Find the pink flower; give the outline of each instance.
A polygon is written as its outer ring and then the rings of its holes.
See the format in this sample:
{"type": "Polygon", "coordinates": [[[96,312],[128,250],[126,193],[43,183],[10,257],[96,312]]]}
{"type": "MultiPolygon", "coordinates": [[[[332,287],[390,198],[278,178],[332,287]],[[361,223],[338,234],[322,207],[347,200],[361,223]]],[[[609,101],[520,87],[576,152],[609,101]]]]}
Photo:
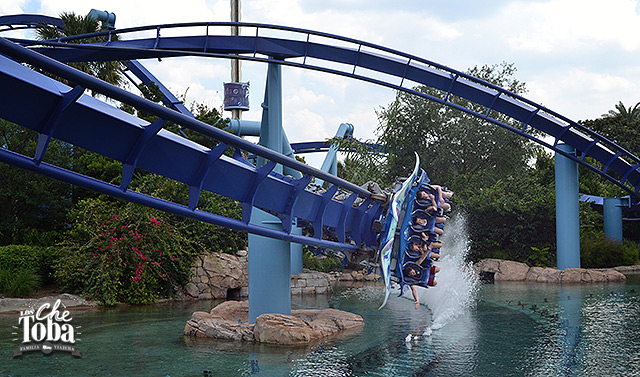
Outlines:
{"type": "Polygon", "coordinates": [[[161,222],[157,220],[152,216],[151,215],[150,220],[151,222],[157,225],[160,225],[161,223],[161,222]]]}

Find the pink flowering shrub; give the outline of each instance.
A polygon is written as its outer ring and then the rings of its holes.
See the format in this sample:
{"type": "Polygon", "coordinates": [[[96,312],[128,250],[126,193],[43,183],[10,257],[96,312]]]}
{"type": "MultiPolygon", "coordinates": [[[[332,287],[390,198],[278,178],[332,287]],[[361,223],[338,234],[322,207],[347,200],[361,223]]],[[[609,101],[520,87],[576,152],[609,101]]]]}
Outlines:
{"type": "Polygon", "coordinates": [[[171,297],[187,283],[196,249],[195,242],[184,237],[165,219],[166,215],[158,211],[130,203],[99,198],[84,200],[77,204],[71,214],[73,221],[72,227],[61,251],[61,257],[56,269],[56,277],[62,289],[83,295],[87,298],[100,301],[103,305],[113,305],[119,302],[135,304],[149,304],[162,297],[171,297]]]}

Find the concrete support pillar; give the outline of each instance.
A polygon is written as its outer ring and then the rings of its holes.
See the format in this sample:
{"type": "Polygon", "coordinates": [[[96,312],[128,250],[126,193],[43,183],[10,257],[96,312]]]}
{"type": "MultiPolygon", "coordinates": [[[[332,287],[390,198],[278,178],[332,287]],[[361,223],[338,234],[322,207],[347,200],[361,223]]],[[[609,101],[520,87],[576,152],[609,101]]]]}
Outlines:
{"type": "Polygon", "coordinates": [[[604,220],[604,231],[607,238],[614,241],[621,243],[623,242],[622,210],[622,208],[625,204],[626,198],[604,198],[603,210],[604,220]]]}
{"type": "MultiPolygon", "coordinates": [[[[283,137],[282,118],[282,87],[281,66],[273,63],[269,63],[266,82],[265,96],[262,105],[262,119],[260,125],[260,135],[259,144],[280,153],[283,151],[282,144],[283,137]]],[[[257,162],[258,167],[262,166],[266,164],[265,158],[259,156],[257,162]]],[[[274,170],[282,174],[282,165],[278,164],[274,170]]]]}
{"type": "MultiPolygon", "coordinates": [[[[563,270],[569,268],[580,268],[580,248],[579,215],[578,172],[578,166],[576,162],[559,153],[555,153],[556,215],[557,262],[557,268],[563,270]]],[[[575,154],[575,149],[565,144],[559,144],[558,148],[563,151],[571,154],[575,154]]]]}

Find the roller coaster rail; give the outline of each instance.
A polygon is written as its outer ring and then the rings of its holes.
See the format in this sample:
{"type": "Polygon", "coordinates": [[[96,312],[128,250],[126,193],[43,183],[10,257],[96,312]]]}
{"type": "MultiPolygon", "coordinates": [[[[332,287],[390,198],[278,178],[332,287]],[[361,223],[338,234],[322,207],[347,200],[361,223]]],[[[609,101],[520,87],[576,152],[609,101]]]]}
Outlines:
{"type": "MultiPolygon", "coordinates": [[[[353,184],[287,157],[262,146],[257,145],[133,94],[76,70],[62,63],[0,38],[0,49],[5,55],[41,68],[78,84],[77,88],[71,89],[63,94],[59,107],[44,127],[36,129],[40,134],[37,154],[33,159],[4,149],[0,150],[0,159],[5,162],[98,191],[135,202],[208,222],[265,236],[296,242],[343,250],[355,250],[361,247],[360,241],[364,239],[365,243],[373,247],[376,242],[375,237],[363,224],[369,224],[380,211],[378,203],[372,203],[369,192],[353,184]],[[229,147],[235,147],[267,158],[272,161],[263,169],[254,169],[236,153],[227,166],[239,160],[243,168],[253,170],[248,194],[242,199],[243,211],[243,221],[235,220],[197,210],[197,203],[206,171],[201,168],[199,182],[185,182],[191,185],[189,207],[168,202],[128,190],[136,160],[123,163],[123,180],[120,187],[101,182],[42,162],[47,146],[62,113],[86,96],[81,93],[87,88],[161,117],[161,121],[144,127],[144,135],[138,142],[138,146],[128,153],[140,154],[141,150],[140,140],[162,136],[167,137],[161,128],[165,121],[171,121],[197,131],[221,142],[218,147],[210,151],[201,166],[205,167],[225,158],[221,154],[229,147]],[[292,188],[285,206],[286,211],[276,212],[288,222],[283,221],[284,232],[249,224],[251,209],[260,184],[271,181],[271,186],[284,183],[292,188]],[[291,219],[295,216],[294,209],[297,199],[306,194],[304,202],[310,202],[306,209],[318,238],[291,234],[291,219]],[[325,195],[312,194],[304,189],[311,176],[319,177],[333,184],[325,195]],[[307,174],[301,179],[296,181],[271,171],[276,163],[282,164],[307,174]],[[324,224],[342,231],[336,242],[320,238],[324,224]],[[340,187],[351,192],[349,206],[331,199],[340,187]],[[351,207],[357,197],[364,198],[364,203],[357,207],[351,207]],[[347,242],[346,235],[349,231],[354,242],[347,242]]],[[[33,72],[21,65],[10,66],[11,61],[4,57],[0,62],[2,74],[15,69],[33,72]]],[[[0,106],[1,113],[12,112],[11,105],[0,106]]]]}
{"type": "Polygon", "coordinates": [[[512,92],[440,64],[392,49],[361,41],[336,35],[297,28],[255,23],[217,22],[168,24],[129,28],[44,41],[17,39],[11,40],[63,61],[134,59],[197,56],[223,58],[274,63],[320,71],[353,78],[413,94],[459,110],[509,130],[559,153],[596,172],[630,193],[637,200],[640,196],[640,159],[615,143],[585,127],[547,108],[512,92]],[[210,33],[210,29],[236,26],[243,30],[255,28],[253,35],[234,36],[210,33]],[[177,29],[183,30],[187,28],[204,28],[204,34],[199,36],[161,36],[161,32],[169,34],[177,29]],[[69,43],[80,39],[105,35],[109,40],[101,44],[82,45],[69,43]],[[453,95],[483,106],[486,111],[480,112],[452,102],[453,95]],[[112,40],[114,35],[133,34],[153,31],[154,36],[144,39],[112,40]],[[443,98],[433,96],[414,90],[415,84],[429,86],[441,91],[443,98]],[[287,32],[296,35],[297,39],[284,39],[260,35],[268,32],[287,32]],[[562,141],[576,149],[576,156],[555,147],[562,141]],[[493,117],[493,113],[501,113],[511,118],[518,128],[493,117]],[[313,42],[316,37],[348,45],[348,47],[313,42]],[[554,141],[550,144],[536,134],[550,135],[554,141]],[[365,75],[369,71],[390,78],[386,79],[365,75]],[[590,157],[601,164],[601,168],[585,158],[590,157]],[[337,69],[329,64],[339,64],[344,69],[337,69]],[[321,62],[329,63],[328,67],[316,64],[321,62]]]}

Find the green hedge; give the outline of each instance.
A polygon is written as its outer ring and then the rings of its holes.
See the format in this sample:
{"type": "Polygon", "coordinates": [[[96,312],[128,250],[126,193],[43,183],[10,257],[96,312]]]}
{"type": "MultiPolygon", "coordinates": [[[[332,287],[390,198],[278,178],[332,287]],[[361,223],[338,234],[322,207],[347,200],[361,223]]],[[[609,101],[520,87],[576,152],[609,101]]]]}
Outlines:
{"type": "Polygon", "coordinates": [[[581,267],[586,268],[608,268],[627,265],[632,265],[638,262],[640,246],[635,242],[627,241],[623,244],[609,240],[605,236],[603,232],[598,232],[592,231],[582,236],[580,241],[581,267]]]}
{"type": "Polygon", "coordinates": [[[45,284],[50,284],[54,282],[54,266],[58,257],[58,248],[54,247],[47,247],[23,245],[9,245],[0,247],[0,265],[3,270],[18,271],[28,270],[36,274],[41,282],[45,284]]]}
{"type": "Polygon", "coordinates": [[[306,247],[303,254],[303,267],[312,270],[316,271],[325,272],[338,271],[341,265],[341,261],[337,258],[331,255],[315,257],[306,247]]]}

